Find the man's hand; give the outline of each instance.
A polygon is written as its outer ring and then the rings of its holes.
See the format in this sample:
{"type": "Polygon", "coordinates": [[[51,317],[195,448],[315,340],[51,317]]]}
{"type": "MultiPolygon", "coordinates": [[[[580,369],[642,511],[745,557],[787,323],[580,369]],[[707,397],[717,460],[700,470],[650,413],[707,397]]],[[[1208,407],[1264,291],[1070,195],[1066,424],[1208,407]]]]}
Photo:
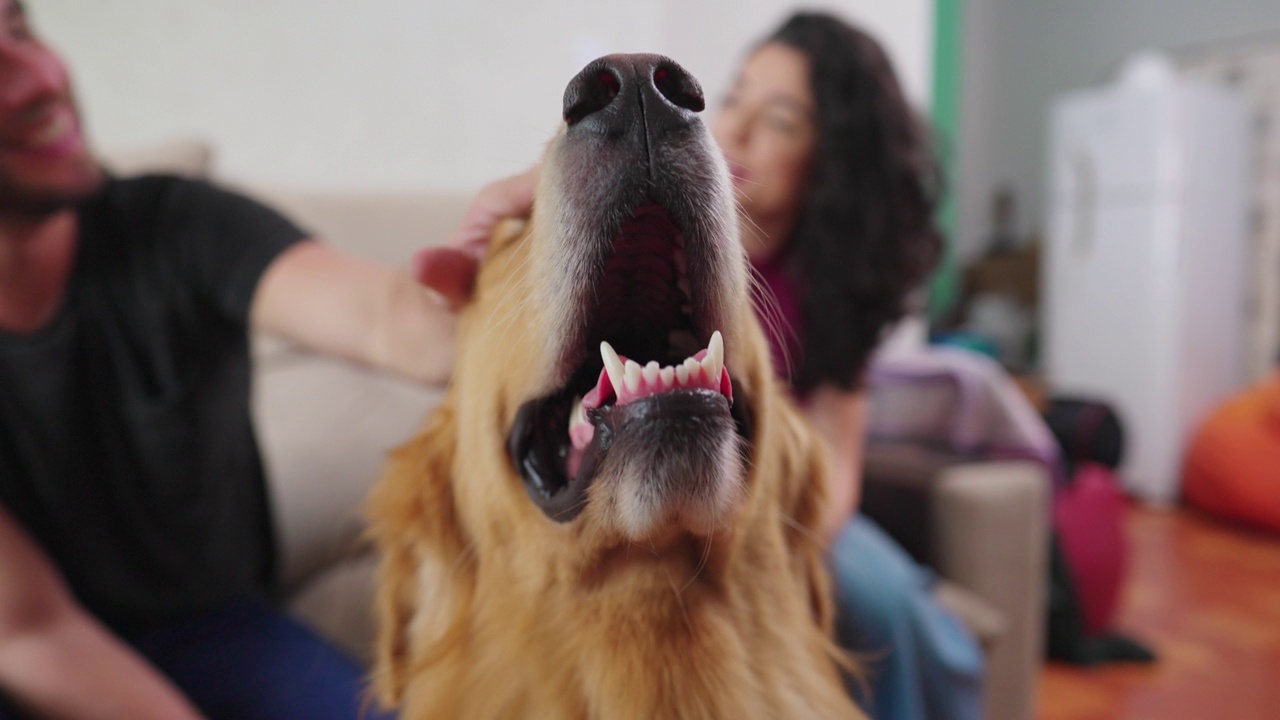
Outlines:
{"type": "Polygon", "coordinates": [[[467,302],[471,296],[478,267],[494,229],[502,221],[509,218],[527,218],[531,212],[539,168],[535,166],[524,172],[489,184],[481,190],[471,205],[463,222],[447,245],[425,249],[416,254],[413,261],[413,274],[422,283],[442,295],[452,308],[456,309],[467,302]]]}
{"type": "Polygon", "coordinates": [[[78,605],[53,563],[14,517],[0,505],[0,691],[27,712],[40,718],[73,718],[85,720],[199,720],[201,715],[174,685],[140,655],[78,605]]]}

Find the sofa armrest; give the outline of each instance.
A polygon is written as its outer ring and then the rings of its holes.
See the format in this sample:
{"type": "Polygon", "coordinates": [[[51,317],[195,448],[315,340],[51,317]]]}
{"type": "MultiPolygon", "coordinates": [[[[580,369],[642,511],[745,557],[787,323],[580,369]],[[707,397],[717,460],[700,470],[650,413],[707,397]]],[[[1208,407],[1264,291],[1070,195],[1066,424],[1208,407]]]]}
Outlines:
{"type": "Polygon", "coordinates": [[[932,529],[930,556],[938,573],[972,591],[1000,611],[1005,622],[1005,632],[988,651],[986,691],[989,718],[1030,718],[1034,716],[1037,676],[1042,663],[1045,632],[1048,559],[1050,476],[1041,465],[1026,460],[958,464],[948,467],[938,479],[928,524],[932,529]]]}
{"type": "Polygon", "coordinates": [[[921,520],[931,516],[937,482],[948,467],[967,461],[964,456],[932,449],[919,443],[899,442],[870,442],[865,450],[860,511],[875,521],[920,564],[934,566],[932,554],[934,529],[931,523],[921,520]]]}
{"type": "Polygon", "coordinates": [[[1043,654],[1048,573],[1048,552],[1050,476],[1040,464],[1030,461],[977,461],[972,457],[933,449],[917,443],[870,442],[865,459],[862,509],[918,561],[934,569],[941,576],[999,613],[1001,631],[987,645],[986,694],[989,718],[1003,720],[1033,717],[1035,688],[1043,654]]]}

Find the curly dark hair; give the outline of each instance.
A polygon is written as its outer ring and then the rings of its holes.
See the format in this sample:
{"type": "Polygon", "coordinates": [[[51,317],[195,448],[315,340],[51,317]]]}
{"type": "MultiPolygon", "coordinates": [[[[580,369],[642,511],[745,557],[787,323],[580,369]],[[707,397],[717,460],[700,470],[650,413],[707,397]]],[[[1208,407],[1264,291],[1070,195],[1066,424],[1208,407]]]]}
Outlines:
{"type": "Polygon", "coordinates": [[[800,51],[809,62],[809,79],[817,106],[818,139],[805,199],[787,249],[788,272],[801,281],[801,356],[791,378],[794,389],[802,395],[826,383],[850,390],[860,387],[867,362],[889,326],[905,315],[907,298],[925,279],[942,254],[942,237],[933,217],[941,191],[941,174],[928,134],[908,104],[886,53],[872,37],[828,14],[803,12],[792,15],[780,28],[760,44],[780,43],[800,51]]]}

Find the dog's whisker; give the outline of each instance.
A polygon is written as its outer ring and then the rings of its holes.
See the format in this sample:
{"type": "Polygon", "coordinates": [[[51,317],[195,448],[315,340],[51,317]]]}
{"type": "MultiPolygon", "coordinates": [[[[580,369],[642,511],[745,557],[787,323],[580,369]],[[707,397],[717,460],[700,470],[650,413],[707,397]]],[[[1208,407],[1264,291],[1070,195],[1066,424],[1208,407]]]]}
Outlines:
{"type": "Polygon", "coordinates": [[[755,243],[762,247],[766,247],[766,242],[769,238],[769,234],[758,225],[743,208],[740,199],[734,198],[734,205],[740,220],[746,222],[750,228],[744,228],[743,238],[747,240],[755,243]]]}
{"type": "Polygon", "coordinates": [[[495,339],[502,343],[506,341],[511,330],[516,325],[515,320],[522,316],[522,312],[532,301],[531,297],[527,296],[508,310],[505,315],[498,319],[490,318],[490,322],[486,330],[486,336],[491,336],[498,331],[495,339]]]}
{"type": "Polygon", "coordinates": [[[709,561],[713,538],[707,537],[699,562],[689,580],[680,589],[679,594],[681,594],[698,579],[709,561]]]}
{"type": "Polygon", "coordinates": [[[664,568],[664,573],[673,592],[678,605],[680,609],[687,628],[692,634],[693,626],[683,596],[683,592],[684,588],[677,589],[675,581],[671,574],[669,569],[664,568]]]}
{"type": "MultiPolygon", "coordinates": [[[[493,332],[500,327],[505,331],[510,327],[515,318],[519,316],[520,312],[529,301],[527,296],[525,300],[508,309],[506,314],[502,319],[497,319],[491,314],[486,324],[482,339],[488,339],[493,332]]],[[[523,284],[518,282],[510,282],[499,300],[494,306],[494,312],[506,305],[511,296],[523,284]]],[[[511,274],[511,277],[520,277],[522,273],[527,267],[533,257],[533,253],[526,253],[525,257],[511,274]]],[[[504,335],[501,339],[506,339],[504,335]]]]}
{"type": "Polygon", "coordinates": [[[754,267],[750,267],[749,280],[749,289],[752,301],[758,316],[774,337],[788,338],[790,342],[779,343],[783,361],[787,376],[791,376],[795,369],[795,359],[791,355],[791,343],[799,343],[799,337],[795,328],[788,322],[777,298],[760,273],[754,267]]]}
{"type": "Polygon", "coordinates": [[[806,527],[793,518],[784,511],[779,509],[779,514],[784,524],[800,533],[804,537],[820,547],[825,545],[823,538],[817,533],[811,529],[806,527]]]}
{"type": "Polygon", "coordinates": [[[659,552],[652,540],[650,540],[646,543],[651,554],[655,557],[661,556],[659,552]]]}
{"type": "Polygon", "coordinates": [[[496,331],[501,331],[495,338],[501,342],[505,342],[508,338],[508,334],[515,324],[515,320],[520,317],[523,310],[532,302],[531,298],[527,297],[510,309],[504,317],[496,321],[492,321],[492,326],[488,328],[487,334],[491,335],[496,331]]]}

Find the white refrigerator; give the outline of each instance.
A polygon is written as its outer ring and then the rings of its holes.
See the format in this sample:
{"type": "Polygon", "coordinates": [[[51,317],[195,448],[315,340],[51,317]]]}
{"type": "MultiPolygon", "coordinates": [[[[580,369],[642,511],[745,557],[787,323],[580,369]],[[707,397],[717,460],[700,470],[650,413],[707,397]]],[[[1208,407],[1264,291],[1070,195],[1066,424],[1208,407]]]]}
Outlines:
{"type": "Polygon", "coordinates": [[[1125,459],[1120,471],[1127,489],[1141,499],[1162,505],[1178,498],[1181,464],[1190,433],[1213,406],[1241,385],[1245,376],[1246,278],[1250,117],[1242,100],[1225,87],[1179,80],[1168,65],[1148,58],[1128,67],[1115,84],[1061,96],[1051,110],[1046,247],[1044,255],[1043,344],[1045,375],[1056,394],[1084,395],[1110,401],[1118,410],[1126,432],[1125,459]]]}

